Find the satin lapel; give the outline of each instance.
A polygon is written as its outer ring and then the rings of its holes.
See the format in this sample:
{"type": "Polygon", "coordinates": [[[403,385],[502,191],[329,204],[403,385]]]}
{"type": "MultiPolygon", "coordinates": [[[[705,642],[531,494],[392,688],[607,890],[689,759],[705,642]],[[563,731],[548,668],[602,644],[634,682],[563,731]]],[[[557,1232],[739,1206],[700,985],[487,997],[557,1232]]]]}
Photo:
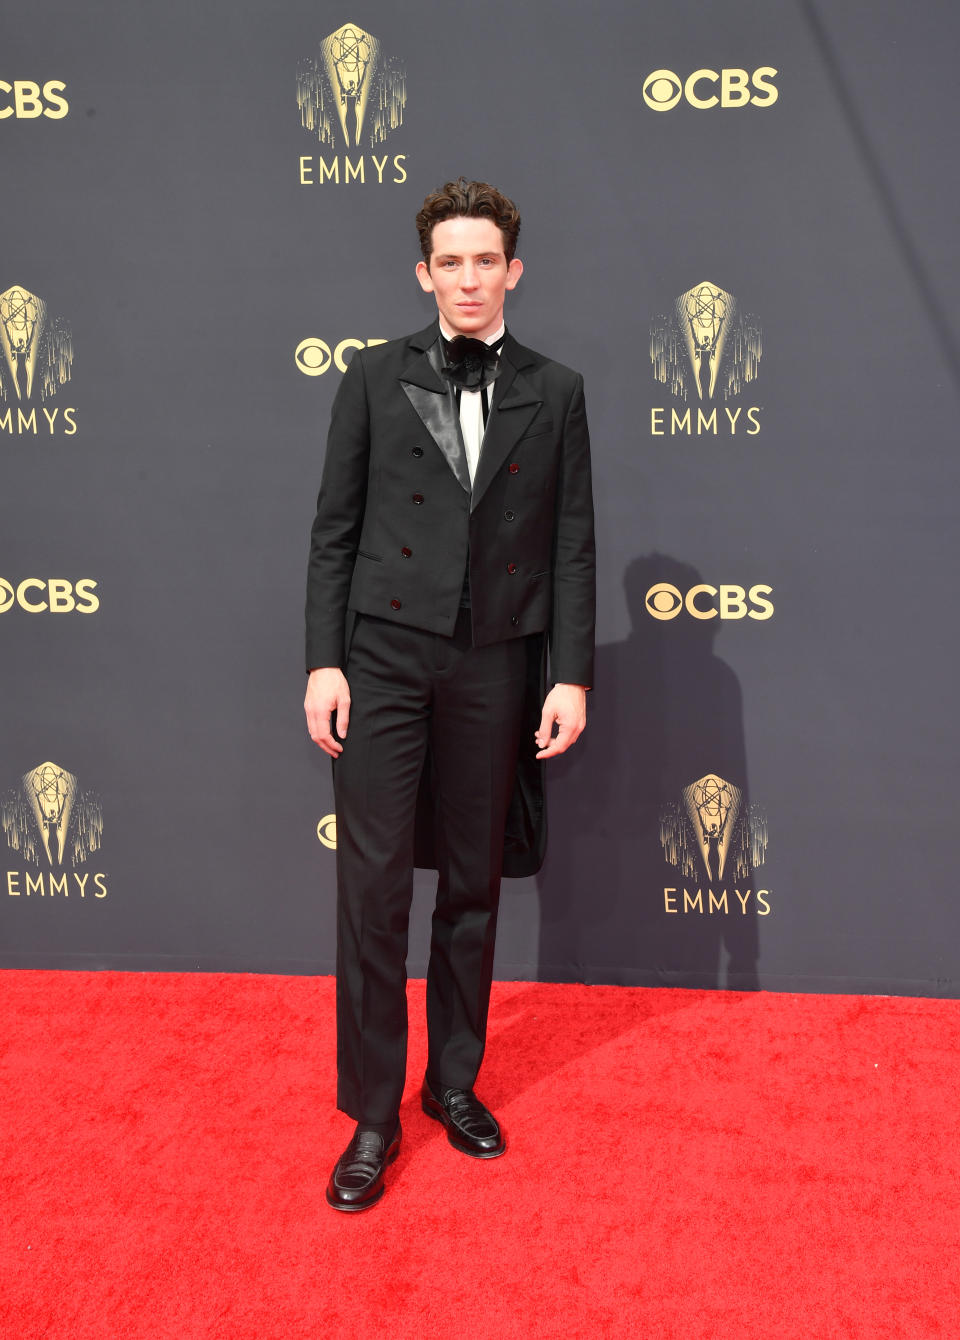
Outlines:
{"type": "Polygon", "coordinates": [[[505,349],[502,359],[502,367],[496,382],[493,400],[473,485],[471,511],[475,508],[497,472],[531,422],[543,398],[512,362],[509,350],[505,349]]]}
{"type": "Polygon", "coordinates": [[[400,377],[402,389],[446,460],[461,486],[469,493],[471,486],[465,452],[462,442],[452,386],[442,378],[439,345],[435,343],[425,352],[420,354],[405,368],[400,377]]]}

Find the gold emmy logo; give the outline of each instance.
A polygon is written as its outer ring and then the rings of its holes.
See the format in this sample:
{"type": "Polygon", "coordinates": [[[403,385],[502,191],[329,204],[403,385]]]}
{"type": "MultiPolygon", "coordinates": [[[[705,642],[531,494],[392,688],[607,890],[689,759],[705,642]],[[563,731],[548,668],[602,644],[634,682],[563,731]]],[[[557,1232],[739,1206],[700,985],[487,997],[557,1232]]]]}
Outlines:
{"type": "Polygon", "coordinates": [[[6,796],[0,805],[0,821],[9,846],[29,862],[40,865],[42,853],[50,867],[77,866],[99,849],[103,830],[102,809],[96,797],[80,789],[76,777],[54,762],[46,761],[24,775],[18,788],[6,796]]]}
{"type": "Polygon", "coordinates": [[[684,788],[680,802],[665,806],[660,819],[660,839],[666,861],[679,869],[685,878],[694,880],[701,865],[711,887],[720,887],[725,874],[731,879],[741,881],[749,879],[753,871],[764,863],[767,845],[767,829],[765,817],[758,807],[745,804],[742,789],[716,774],[707,774],[684,788]]]}
{"type": "Polygon", "coordinates": [[[658,316],[652,321],[650,351],[655,379],[668,387],[672,395],[684,401],[695,396],[699,401],[706,402],[721,396],[725,400],[740,394],[746,385],[757,378],[762,350],[762,332],[757,318],[752,315],[741,316],[735,296],[711,282],[705,281],[678,295],[671,314],[658,316]]]}
{"type": "Polygon", "coordinates": [[[337,846],[337,824],[335,812],[322,817],[317,826],[317,837],[322,844],[329,849],[336,850],[337,846]]]}
{"type": "Polygon", "coordinates": [[[59,432],[68,437],[77,432],[76,407],[56,405],[50,408],[46,404],[71,378],[73,347],[69,325],[51,314],[43,298],[16,284],[0,294],[0,429],[10,434],[39,434],[45,429],[52,435],[59,432]]]}
{"type": "Polygon", "coordinates": [[[22,286],[13,286],[0,294],[0,399],[26,402],[37,396],[42,400],[50,399],[70,378],[73,358],[72,340],[69,328],[58,319],[50,316],[45,301],[22,286]]]}
{"type": "Polygon", "coordinates": [[[361,148],[364,140],[373,149],[401,125],[406,99],[405,67],[385,53],[379,40],[356,23],[347,23],[322,40],[317,59],[305,61],[298,70],[297,97],[303,127],[315,134],[321,143],[334,147],[339,137],[347,150],[361,148]]]}

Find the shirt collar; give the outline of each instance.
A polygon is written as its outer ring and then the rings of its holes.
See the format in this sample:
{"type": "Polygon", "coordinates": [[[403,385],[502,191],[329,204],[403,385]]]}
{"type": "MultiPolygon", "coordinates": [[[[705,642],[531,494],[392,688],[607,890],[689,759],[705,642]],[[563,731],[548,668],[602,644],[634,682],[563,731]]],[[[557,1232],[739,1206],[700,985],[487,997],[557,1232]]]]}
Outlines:
{"type": "MultiPolygon", "coordinates": [[[[498,330],[485,339],[484,344],[491,345],[502,339],[505,334],[505,324],[503,321],[498,330]]],[[[439,322],[441,334],[448,342],[457,338],[446,329],[442,320],[439,322]]]]}

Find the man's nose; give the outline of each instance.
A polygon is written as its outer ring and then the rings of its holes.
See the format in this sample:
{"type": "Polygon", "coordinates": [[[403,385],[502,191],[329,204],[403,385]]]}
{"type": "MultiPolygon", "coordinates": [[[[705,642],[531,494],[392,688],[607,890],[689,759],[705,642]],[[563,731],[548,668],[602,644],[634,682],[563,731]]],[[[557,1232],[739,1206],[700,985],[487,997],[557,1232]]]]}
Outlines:
{"type": "Polygon", "coordinates": [[[461,273],[461,286],[466,289],[472,289],[477,287],[478,279],[478,273],[475,267],[469,263],[465,263],[461,273]]]}

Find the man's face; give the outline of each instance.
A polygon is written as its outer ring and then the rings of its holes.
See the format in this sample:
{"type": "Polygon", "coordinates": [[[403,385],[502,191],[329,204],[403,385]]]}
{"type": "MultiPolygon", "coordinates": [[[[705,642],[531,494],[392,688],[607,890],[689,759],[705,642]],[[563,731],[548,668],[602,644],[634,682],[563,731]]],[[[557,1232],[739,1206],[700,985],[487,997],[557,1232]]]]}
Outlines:
{"type": "Polygon", "coordinates": [[[505,292],[515,287],[523,271],[522,263],[516,257],[507,264],[501,231],[491,219],[459,216],[436,223],[432,231],[432,251],[429,267],[422,260],[415,269],[423,291],[434,294],[443,324],[452,334],[484,339],[498,330],[502,322],[505,292]]]}

